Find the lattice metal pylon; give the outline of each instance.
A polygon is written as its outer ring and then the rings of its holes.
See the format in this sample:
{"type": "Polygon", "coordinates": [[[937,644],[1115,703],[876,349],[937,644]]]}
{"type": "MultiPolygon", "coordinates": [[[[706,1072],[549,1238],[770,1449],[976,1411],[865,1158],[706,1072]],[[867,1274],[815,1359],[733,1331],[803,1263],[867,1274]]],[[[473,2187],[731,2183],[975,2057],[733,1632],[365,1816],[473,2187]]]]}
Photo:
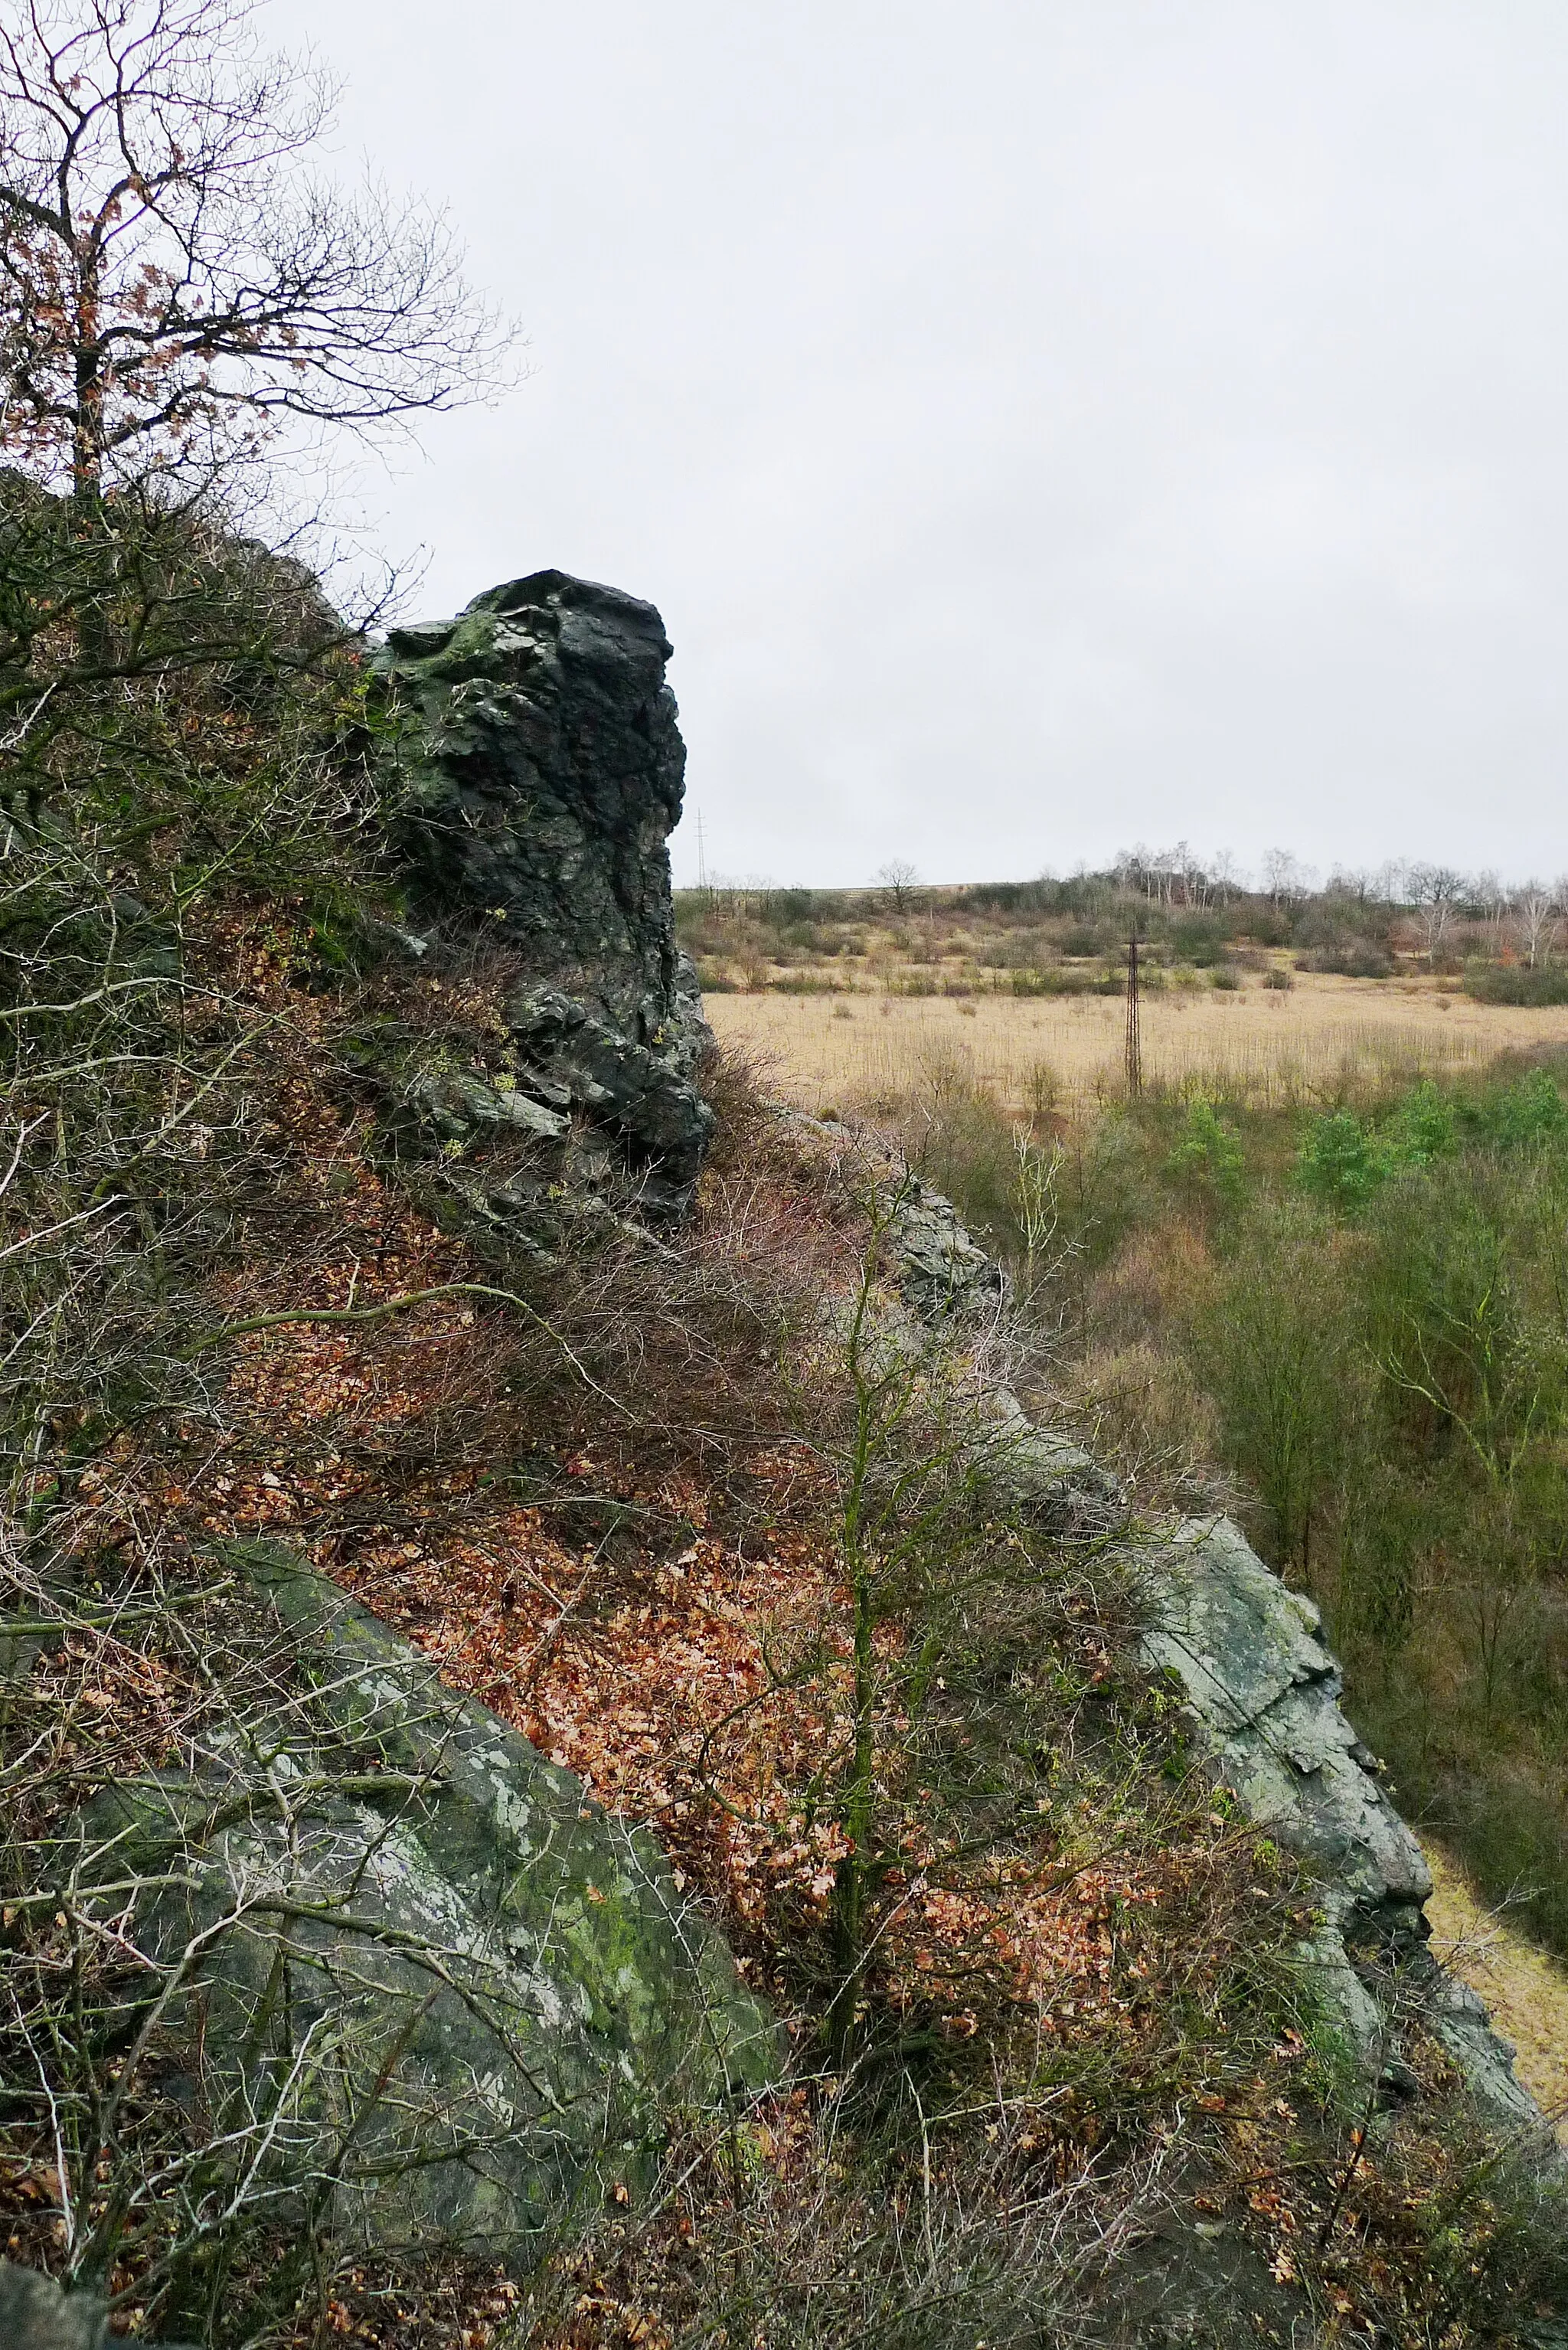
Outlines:
{"type": "Polygon", "coordinates": [[[1129,1097],[1136,1097],[1141,1092],[1141,1050],[1138,941],[1136,931],[1129,941],[1126,1004],[1126,1076],[1129,1097]]]}

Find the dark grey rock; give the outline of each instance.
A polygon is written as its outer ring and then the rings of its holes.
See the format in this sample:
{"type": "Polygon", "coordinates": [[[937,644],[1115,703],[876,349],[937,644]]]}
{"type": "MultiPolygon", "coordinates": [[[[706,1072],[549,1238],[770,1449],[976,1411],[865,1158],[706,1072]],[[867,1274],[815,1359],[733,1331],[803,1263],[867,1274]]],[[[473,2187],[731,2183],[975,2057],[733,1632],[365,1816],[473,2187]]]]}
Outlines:
{"type": "Polygon", "coordinates": [[[1540,2126],[1542,2116],[1532,2095],[1516,2078],[1512,2065],[1514,2047],[1493,2030],[1486,2005],[1473,1988],[1435,1969],[1426,2020],[1463,2077],[1479,2106],[1502,2124],[1528,2132],[1540,2126]]]}
{"type": "Polygon", "coordinates": [[[402,852],[420,915],[457,930],[491,926],[511,944],[529,979],[511,1010],[520,1093],[556,1111],[574,1112],[613,1137],[649,1210],[677,1214],[688,1200],[712,1128],[712,1117],[691,1079],[710,1042],[692,968],[676,947],[666,838],[681,811],[685,752],[663,669],[671,650],[656,608],[618,590],[545,570],[480,595],[454,619],[394,629],[376,664],[383,688],[403,720],[395,735],[404,806],[402,852]]]}
{"type": "Polygon", "coordinates": [[[1363,2071],[1399,2095],[1397,2022],[1388,1999],[1376,1997],[1355,1962],[1365,1955],[1397,1965],[1401,1978],[1397,2001],[1425,2022],[1456,2064],[1475,2104],[1497,2127],[1545,2138],[1542,2115],[1511,2070],[1512,2049],[1494,2033],[1480,1996],[1441,1970],[1427,1950],[1424,1907],[1433,1885],[1419,1845],[1378,1783],[1372,1757],[1343,1713],[1341,1670],[1323,1641],[1320,1611],[1264,1565],[1232,1523],[1220,1519],[1188,1522],[1141,1559],[1147,1615],[1143,1656],[1179,1682],[1205,1762],[1254,1820],[1307,1861],[1324,1887],[1324,1922],[1303,1952],[1323,2001],[1363,2071]]]}
{"type": "Polygon", "coordinates": [[[453,619],[394,629],[377,666],[416,717],[400,747],[407,797],[406,849],[418,899],[432,911],[497,920],[541,976],[598,1005],[608,1023],[647,1046],[675,1007],[676,956],[665,840],[680,815],[685,754],[664,671],[671,649],[654,607],[617,590],[548,569],[484,592],[453,619]]]}
{"type": "Polygon", "coordinates": [[[985,1401],[992,1431],[987,1445],[988,1480],[1011,1505],[1033,1514],[1058,1515],[1073,1505],[1094,1504],[1102,1522],[1121,1499],[1119,1484],[1086,1451],[1067,1438],[1038,1426],[1029,1419],[1012,1389],[1002,1385],[991,1390],[985,1401]]]}
{"type": "MultiPolygon", "coordinates": [[[[16,2265],[0,2256],[0,2350],[108,2350],[114,2337],[109,2335],[109,2304],[88,2291],[69,2291],[47,2275],[16,2265]]],[[[192,2350],[192,2345],[163,2341],[143,2343],[143,2350],[192,2350]]]]}
{"type": "Polygon", "coordinates": [[[924,1320],[935,1321],[950,1315],[974,1316],[998,1311],[1006,1295],[1002,1269],[974,1242],[949,1199],[908,1172],[898,1180],[893,1208],[885,1238],[906,1304],[924,1320]]]}
{"type": "Polygon", "coordinates": [[[337,2220],[383,2247],[440,2241],[514,2262],[574,2203],[608,2179],[638,2181],[673,2105],[709,2109],[742,2098],[771,2078],[780,2058],[776,2026],[741,1982],[723,1940],[680,1891],[653,1840],[603,1815],[577,1781],[478,1704],[446,1692],[429,1661],[285,1550],[232,1544],[225,1554],[270,1600],[296,1640],[310,1697],[295,1714],[254,1723],[197,1773],[171,1773],[115,1789],[95,1805],[82,1834],[166,1881],[135,1922],[136,1943],[165,1972],[202,1936],[183,1994],[202,2056],[191,2089],[223,2131],[255,2115],[271,2116],[265,2189],[283,2209],[301,2212],[322,2192],[337,2220]]]}
{"type": "Polygon", "coordinates": [[[551,1100],[565,1099],[617,1139],[643,1203],[658,1211],[679,1212],[695,1182],[714,1124],[713,1113],[691,1079],[697,1055],[691,1021],[674,1013],[647,1045],[632,1040],[557,988],[521,991],[507,1006],[507,1018],[519,1059],[518,1087],[551,1100]]]}
{"type": "Polygon", "coordinates": [[[1420,1935],[1420,1910],[1432,1882],[1418,1844],[1365,1766],[1360,1742],[1340,1708],[1342,1676],[1321,1638],[1321,1618],[1312,1601],[1290,1590],[1265,1566],[1230,1520],[1186,1523],[1152,1561],[1147,1579],[1151,1621],[1143,1644],[1149,1663],[1175,1672],[1221,1773],[1253,1818],[1307,1856],[1337,1888],[1348,1921],[1392,1939],[1420,1935]]]}
{"type": "Polygon", "coordinates": [[[421,1072],[407,1088],[406,1102],[442,1139],[463,1141],[476,1136],[513,1131],[535,1141],[560,1143],[570,1131],[570,1118],[564,1111],[514,1087],[494,1087],[471,1069],[421,1072]]]}
{"type": "MultiPolygon", "coordinates": [[[[893,1205],[882,1240],[903,1301],[915,1326],[917,1349],[941,1341],[943,1333],[993,1321],[1007,1301],[1005,1278],[999,1265],[973,1240],[950,1201],[906,1170],[889,1179],[893,1205]]],[[[1117,1482],[1077,1444],[1031,1421],[1010,1388],[991,1386],[981,1399],[977,1450],[985,1481],[1005,1503],[1039,1518],[1056,1519],[1085,1503],[1107,1505],[1118,1498],[1117,1482]]]]}
{"type": "Polygon", "coordinates": [[[108,2312],[105,2303],[88,2293],[67,2293],[55,2281],[36,2272],[21,2268],[0,2257],[0,2350],[102,2350],[107,2337],[108,2312]]]}

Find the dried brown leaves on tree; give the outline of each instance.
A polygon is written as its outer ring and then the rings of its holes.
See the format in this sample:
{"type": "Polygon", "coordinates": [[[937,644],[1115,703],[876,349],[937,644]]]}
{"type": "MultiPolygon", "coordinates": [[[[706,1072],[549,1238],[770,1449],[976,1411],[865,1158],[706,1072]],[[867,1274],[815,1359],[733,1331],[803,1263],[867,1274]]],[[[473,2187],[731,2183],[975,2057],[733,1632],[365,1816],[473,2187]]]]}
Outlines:
{"type": "Polygon", "coordinates": [[[372,186],[354,194],[334,187],[316,162],[336,94],[319,70],[266,54],[247,0],[33,0],[0,33],[0,265],[9,286],[3,441],[34,477],[91,502],[161,477],[184,491],[251,457],[280,418],[366,428],[474,398],[494,377],[507,335],[465,283],[453,242],[438,212],[372,186]]]}

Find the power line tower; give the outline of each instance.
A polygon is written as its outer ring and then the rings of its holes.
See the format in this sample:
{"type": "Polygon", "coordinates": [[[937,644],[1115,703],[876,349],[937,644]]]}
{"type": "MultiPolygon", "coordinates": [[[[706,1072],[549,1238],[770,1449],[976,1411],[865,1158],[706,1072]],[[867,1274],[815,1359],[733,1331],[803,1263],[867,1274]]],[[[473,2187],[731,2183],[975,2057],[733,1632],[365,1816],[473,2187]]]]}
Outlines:
{"type": "Polygon", "coordinates": [[[709,890],[709,882],[706,864],[704,827],[701,807],[696,810],[697,844],[698,853],[698,879],[700,890],[706,896],[709,890]]]}
{"type": "Polygon", "coordinates": [[[1136,1097],[1141,1093],[1141,1049],[1138,938],[1136,930],[1129,940],[1126,1002],[1126,1029],[1125,1050],[1127,1085],[1129,1097],[1136,1097]]]}

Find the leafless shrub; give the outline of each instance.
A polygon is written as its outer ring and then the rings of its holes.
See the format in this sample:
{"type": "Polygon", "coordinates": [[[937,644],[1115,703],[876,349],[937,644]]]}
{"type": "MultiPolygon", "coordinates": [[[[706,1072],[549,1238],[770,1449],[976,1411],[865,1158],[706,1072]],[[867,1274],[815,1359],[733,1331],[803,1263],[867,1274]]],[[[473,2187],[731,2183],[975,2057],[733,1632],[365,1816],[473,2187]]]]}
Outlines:
{"type": "Polygon", "coordinates": [[[889,2350],[951,2350],[981,2341],[1009,2350],[1046,2340],[1069,2346],[1096,2338],[1089,2306],[1096,2282],[1126,2258],[1166,2203],[1165,2157],[1122,2171],[1114,2185],[1090,2166],[1064,2183],[1043,2175],[1018,2115],[1000,2092],[979,2103],[962,2139],[930,2121],[911,2085],[898,2130],[871,2142],[846,2118],[840,2097],[815,2106],[805,2090],[722,2138],[677,2144],[649,2210],[595,2230],[582,2246],[558,2257],[530,2289],[522,2334],[531,2350],[565,2350],[580,2343],[650,2337],[683,2350],[720,2339],[742,2340],[763,2350],[837,2350],[840,2345],[889,2345],[889,2350]]]}

